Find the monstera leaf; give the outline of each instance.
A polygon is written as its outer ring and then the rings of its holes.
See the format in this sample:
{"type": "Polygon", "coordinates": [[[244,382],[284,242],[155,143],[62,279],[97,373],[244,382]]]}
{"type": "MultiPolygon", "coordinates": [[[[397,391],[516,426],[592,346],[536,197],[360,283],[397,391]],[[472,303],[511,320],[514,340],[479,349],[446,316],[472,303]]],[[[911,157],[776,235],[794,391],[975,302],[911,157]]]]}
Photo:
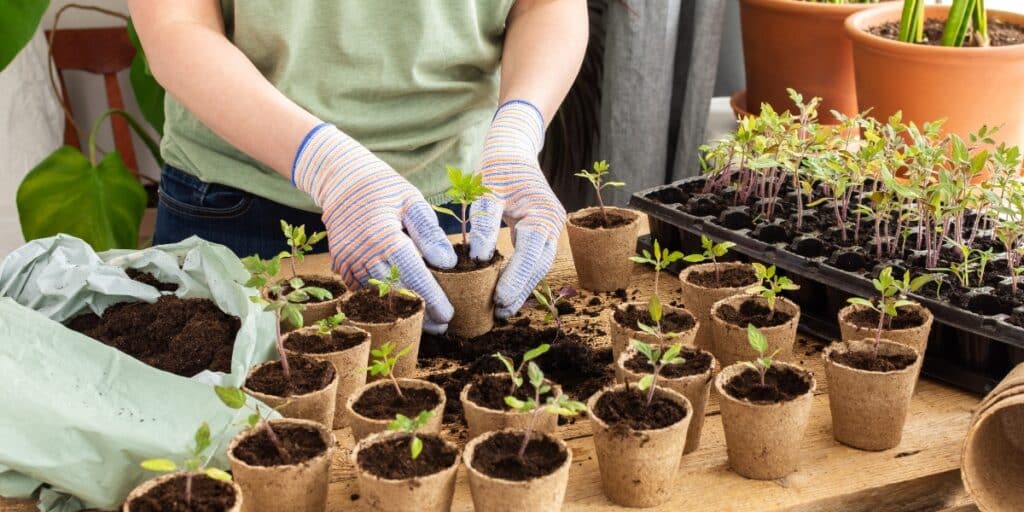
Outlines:
{"type": "Polygon", "coordinates": [[[129,78],[137,104],[144,118],[159,134],[163,135],[164,117],[164,101],[165,91],[157,82],[151,72],[148,62],[133,24],[130,19],[127,24],[127,30],[131,41],[136,51],[129,72],[129,78]]]}
{"type": "Polygon", "coordinates": [[[49,4],[49,0],[0,0],[0,43],[0,72],[7,66],[34,35],[42,16],[49,4]]]}

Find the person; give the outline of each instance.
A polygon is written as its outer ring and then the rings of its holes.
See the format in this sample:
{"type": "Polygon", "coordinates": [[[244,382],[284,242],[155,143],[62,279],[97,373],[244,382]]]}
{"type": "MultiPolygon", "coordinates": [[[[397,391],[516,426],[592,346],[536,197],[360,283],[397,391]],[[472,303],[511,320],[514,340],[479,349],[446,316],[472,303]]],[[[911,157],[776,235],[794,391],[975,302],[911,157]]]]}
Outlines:
{"type": "Polygon", "coordinates": [[[453,313],[452,306],[426,267],[452,268],[458,259],[431,205],[443,203],[447,186],[446,164],[478,173],[491,192],[471,205],[471,258],[491,259],[502,220],[513,229],[514,250],[495,290],[496,316],[506,318],[516,312],[551,266],[566,214],[539,169],[538,158],[545,130],[581,67],[588,37],[586,0],[392,0],[279,1],[269,0],[129,0],[129,9],[153,74],[167,91],[162,155],[165,160],[154,244],[173,242],[194,235],[228,246],[238,254],[274,255],[284,248],[278,219],[307,226],[307,231],[327,229],[332,268],[352,286],[384,275],[393,264],[401,270],[402,283],[426,299],[425,331],[444,332],[453,313]]]}

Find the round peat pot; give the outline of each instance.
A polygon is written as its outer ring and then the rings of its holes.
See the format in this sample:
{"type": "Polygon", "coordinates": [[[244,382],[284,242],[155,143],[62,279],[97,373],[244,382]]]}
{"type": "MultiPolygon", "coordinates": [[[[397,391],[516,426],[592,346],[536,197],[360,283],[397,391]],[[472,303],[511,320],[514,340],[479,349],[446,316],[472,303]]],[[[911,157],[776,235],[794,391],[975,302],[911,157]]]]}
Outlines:
{"type": "Polygon", "coordinates": [[[992,400],[987,407],[974,417],[963,446],[961,474],[966,488],[981,510],[1006,512],[1024,510],[1024,462],[1024,393],[1004,393],[1004,398],[992,400]]]}
{"type": "Polygon", "coordinates": [[[454,309],[454,315],[448,325],[447,333],[465,338],[471,338],[489,332],[494,326],[494,305],[493,297],[504,259],[502,255],[496,251],[493,259],[488,266],[467,271],[430,269],[432,274],[451,302],[454,309]]]}
{"type": "MultiPolygon", "coordinates": [[[[163,507],[167,510],[176,510],[175,506],[186,506],[184,499],[184,491],[186,474],[180,472],[167,474],[145,481],[128,494],[120,512],[138,512],[145,502],[147,511],[163,507]],[[174,504],[166,500],[173,499],[174,504]]],[[[202,503],[210,508],[205,510],[222,510],[226,512],[241,512],[243,504],[242,489],[234,481],[222,482],[211,478],[200,472],[192,472],[192,499],[194,503],[202,503]],[[223,504],[224,508],[217,508],[216,500],[221,500],[220,496],[229,496],[223,504]]]]}
{"type": "MultiPolygon", "coordinates": [[[[913,348],[923,356],[926,349],[934,317],[930,311],[922,305],[915,303],[911,305],[900,308],[900,314],[892,321],[902,322],[901,317],[908,313],[921,320],[919,325],[896,328],[883,329],[881,337],[888,340],[913,348]]],[[[874,338],[877,330],[877,322],[873,320],[874,326],[868,327],[865,322],[856,323],[851,320],[851,315],[869,315],[873,312],[876,319],[878,314],[865,306],[850,304],[839,311],[838,318],[843,342],[847,341],[874,338]]]]}
{"type": "Polygon", "coordinates": [[[613,358],[617,359],[619,355],[629,347],[631,338],[649,344],[657,345],[681,343],[685,345],[693,345],[695,337],[700,325],[695,316],[685,309],[662,305],[663,314],[661,324],[664,333],[675,332],[678,336],[671,338],[656,335],[642,331],[635,325],[637,321],[651,326],[654,322],[650,319],[646,303],[631,302],[618,305],[610,310],[608,314],[609,329],[613,352],[613,358]]]}
{"type": "MultiPolygon", "coordinates": [[[[744,294],[740,294],[720,300],[711,307],[711,320],[714,343],[712,351],[723,367],[742,361],[754,361],[759,354],[749,345],[746,316],[747,308],[759,308],[767,312],[767,301],[761,297],[744,294]],[[742,325],[725,319],[725,316],[730,310],[741,314],[737,317],[743,320],[742,325]]],[[[767,339],[770,353],[778,349],[777,359],[787,361],[792,359],[792,352],[800,315],[800,309],[794,302],[782,297],[777,297],[774,316],[781,318],[778,314],[789,315],[788,319],[782,323],[759,328],[767,339]]]]}
{"type": "Polygon", "coordinates": [[[752,401],[746,398],[738,398],[726,390],[733,385],[733,379],[741,379],[744,372],[755,372],[741,363],[724,368],[715,379],[715,387],[718,394],[726,443],[729,465],[736,473],[748,478],[760,480],[771,480],[781,478],[795,471],[799,464],[800,450],[810,414],[816,384],[811,373],[792,364],[775,362],[772,366],[777,372],[793,371],[805,383],[807,389],[797,396],[779,401],[752,401]]]}
{"type": "Polygon", "coordinates": [[[828,397],[834,436],[837,441],[858,449],[874,451],[886,450],[899,445],[912,396],[922,363],[922,356],[917,349],[888,340],[880,340],[876,360],[871,362],[874,339],[835,342],[823,351],[825,373],[829,387],[828,397]],[[867,370],[866,365],[877,365],[867,370]]]}
{"type": "Polygon", "coordinates": [[[320,423],[295,419],[270,420],[269,424],[285,447],[293,462],[283,463],[278,455],[274,455],[278,460],[267,460],[272,464],[262,465],[253,456],[265,449],[268,443],[265,428],[247,429],[235,437],[228,446],[227,455],[235,481],[240,487],[245,498],[242,508],[242,512],[277,512],[285,510],[297,512],[322,512],[326,506],[330,466],[335,448],[335,439],[332,433],[320,423]],[[305,455],[299,460],[295,460],[298,453],[305,455]]]}
{"type": "MultiPolygon", "coordinates": [[[[320,320],[327,318],[335,314],[342,303],[348,295],[348,289],[339,276],[335,275],[301,275],[296,276],[303,281],[305,287],[320,287],[332,293],[332,299],[316,302],[312,300],[303,303],[302,316],[304,326],[311,326],[320,320]]],[[[282,332],[293,330],[294,326],[286,320],[281,320],[282,332]]],[[[266,294],[262,297],[269,302],[274,299],[266,294]]],[[[287,280],[283,280],[280,284],[287,286],[287,280]]]]}
{"type": "MultiPolygon", "coordinates": [[[[684,453],[690,453],[698,449],[705,418],[705,410],[709,397],[713,377],[718,368],[718,363],[710,352],[698,348],[684,347],[680,355],[686,361],[681,365],[667,365],[659,374],[658,385],[674,391],[686,397],[692,408],[684,453]]],[[[650,374],[653,369],[647,362],[646,358],[633,347],[622,353],[616,361],[615,370],[617,382],[638,383],[645,374],[650,374]],[[629,362],[642,359],[643,371],[636,371],[629,362]]]]}
{"type": "Polygon", "coordinates": [[[567,223],[567,231],[572,255],[580,287],[587,290],[597,292],[608,292],[629,287],[633,264],[629,258],[634,255],[639,227],[639,214],[628,209],[613,207],[604,207],[610,220],[617,219],[619,223],[612,227],[606,228],[600,225],[600,208],[593,207],[580,210],[569,215],[567,223]]]}
{"type": "Polygon", "coordinates": [[[532,461],[535,456],[552,467],[542,474],[514,479],[495,474],[495,468],[505,470],[522,469],[522,465],[516,461],[516,453],[524,432],[520,430],[507,429],[487,433],[470,441],[463,452],[463,462],[467,470],[470,489],[475,510],[491,512],[556,512],[560,510],[565,496],[572,453],[564,441],[548,434],[533,433],[525,456],[532,461]],[[537,447],[545,447],[547,452],[557,450],[556,457],[564,457],[560,464],[551,453],[533,453],[542,451],[537,447]]]}
{"type": "MultiPolygon", "coordinates": [[[[515,411],[504,408],[496,409],[479,404],[470,398],[475,387],[484,385],[484,379],[500,379],[504,381],[505,385],[511,388],[511,382],[506,374],[488,374],[464,386],[460,394],[460,400],[463,406],[464,414],[468,427],[468,439],[473,439],[485,433],[505,429],[525,429],[530,426],[532,414],[515,411]]],[[[558,416],[551,414],[544,414],[534,421],[533,430],[542,433],[552,434],[556,431],[558,423],[558,416]]],[[[552,386],[551,396],[555,396],[561,393],[561,387],[556,384],[552,386]]]]}
{"type": "MultiPolygon", "coordinates": [[[[375,299],[378,293],[370,288],[353,293],[342,305],[342,310],[348,317],[347,323],[370,333],[371,349],[376,349],[389,342],[396,345],[394,352],[399,352],[409,346],[413,347],[407,354],[399,359],[394,369],[395,377],[412,377],[415,373],[422,331],[424,312],[424,302],[417,297],[419,306],[406,316],[400,316],[390,321],[363,320],[357,312],[365,308],[379,310],[386,306],[382,299],[375,299]],[[369,306],[358,307],[354,301],[365,301],[369,306]]],[[[410,299],[398,295],[394,300],[399,301],[409,301],[410,299]]],[[[367,380],[375,380],[380,377],[367,376],[367,380]]]]}
{"type": "Polygon", "coordinates": [[[1008,393],[1019,388],[1024,389],[1024,362],[1013,368],[983,399],[979,404],[974,414],[975,418],[993,402],[1004,396],[1008,393]]]}
{"type": "Polygon", "coordinates": [[[336,328],[330,334],[330,341],[319,336],[317,327],[308,327],[288,333],[283,340],[286,352],[290,355],[299,354],[317,360],[327,361],[333,365],[338,375],[332,428],[337,429],[346,426],[344,408],[340,406],[354,391],[365,384],[367,374],[364,370],[370,353],[370,336],[366,331],[352,326],[343,325],[336,328]]]}
{"type": "MultiPolygon", "coordinates": [[[[393,388],[393,383],[389,380],[378,380],[362,387],[349,396],[344,405],[345,412],[355,440],[359,441],[371,434],[386,431],[389,423],[394,420],[396,414],[400,412],[409,417],[415,417],[422,409],[414,407],[404,410],[393,388]],[[380,396],[379,403],[368,405],[381,412],[380,417],[370,417],[355,410],[360,407],[356,404],[368,393],[380,396]]],[[[396,380],[403,393],[410,391],[418,394],[433,393],[437,400],[436,405],[429,409],[433,414],[425,426],[418,430],[423,433],[436,434],[440,432],[446,400],[444,390],[435,384],[419,379],[400,378],[396,380]]]]}
{"type": "Polygon", "coordinates": [[[409,434],[394,432],[379,432],[366,437],[357,443],[350,457],[356,470],[360,496],[372,510],[383,512],[401,512],[415,510],[425,512],[446,512],[450,510],[453,498],[459,459],[457,446],[433,434],[419,435],[425,447],[416,460],[412,460],[408,446],[409,434]],[[389,469],[396,474],[384,474],[375,467],[381,463],[386,464],[395,457],[405,457],[400,463],[392,464],[383,469],[389,469]],[[442,461],[449,456],[451,462],[442,461]],[[374,469],[369,469],[368,464],[373,464],[374,469]]]}
{"type": "Polygon", "coordinates": [[[254,390],[250,386],[251,379],[265,371],[272,371],[281,366],[281,361],[269,361],[256,366],[251,370],[245,384],[242,388],[246,393],[274,409],[284,417],[309,420],[317,422],[328,427],[332,427],[335,417],[337,390],[339,379],[339,373],[330,362],[300,356],[289,358],[293,379],[302,370],[308,368],[320,368],[325,364],[333,375],[327,385],[315,390],[298,394],[278,395],[254,390]]]}
{"type": "Polygon", "coordinates": [[[715,264],[709,263],[690,266],[681,272],[680,277],[684,306],[697,318],[699,323],[695,337],[695,345],[706,350],[713,350],[713,335],[710,314],[711,308],[715,302],[731,296],[743,293],[758,282],[753,267],[746,263],[717,263],[718,275],[729,285],[719,285],[715,278],[715,264]]]}
{"type": "Polygon", "coordinates": [[[645,412],[644,403],[646,393],[635,387],[627,388],[622,384],[600,390],[587,401],[594,428],[594,440],[604,494],[616,504],[631,507],[652,507],[668,501],[675,490],[674,480],[686,443],[686,435],[693,413],[691,404],[682,394],[667,388],[656,388],[650,407],[677,408],[682,411],[672,423],[651,428],[634,429],[634,423],[638,421],[648,422],[629,414],[635,411],[622,404],[613,404],[612,397],[635,394],[634,409],[645,412]],[[614,419],[602,417],[603,408],[620,417],[614,419]]]}

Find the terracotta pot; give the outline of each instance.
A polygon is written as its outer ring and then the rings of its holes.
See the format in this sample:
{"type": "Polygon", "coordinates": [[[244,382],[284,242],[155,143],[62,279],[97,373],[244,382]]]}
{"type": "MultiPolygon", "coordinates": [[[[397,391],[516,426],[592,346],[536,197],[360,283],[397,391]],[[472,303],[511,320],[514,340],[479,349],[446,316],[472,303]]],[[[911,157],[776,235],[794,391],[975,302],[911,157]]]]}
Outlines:
{"type": "Polygon", "coordinates": [[[640,431],[609,425],[596,413],[598,401],[605,393],[627,389],[621,384],[613,387],[608,387],[594,394],[588,401],[588,408],[594,429],[593,437],[598,460],[603,492],[613,502],[619,505],[631,507],[652,507],[663,503],[672,497],[676,488],[675,477],[686,442],[686,434],[694,411],[689,401],[682,394],[667,388],[660,388],[655,392],[683,407],[687,414],[679,421],[665,428],[640,431]]]}
{"type": "MultiPolygon", "coordinates": [[[[168,481],[182,476],[182,473],[170,473],[146,481],[139,485],[128,494],[121,508],[121,512],[133,512],[138,509],[133,507],[134,503],[137,499],[156,487],[168,481]]],[[[235,504],[226,511],[228,512],[241,512],[243,505],[243,499],[242,490],[236,482],[232,481],[226,483],[231,486],[235,497],[235,504]]],[[[202,472],[193,472],[193,478],[200,477],[206,477],[202,472]]]]}
{"type": "MultiPolygon", "coordinates": [[[[337,376],[336,396],[335,403],[332,429],[338,429],[346,426],[344,409],[336,404],[343,404],[352,393],[366,383],[367,373],[362,370],[366,367],[370,352],[371,339],[368,332],[346,324],[335,328],[344,332],[358,332],[366,335],[365,341],[355,346],[342,351],[323,353],[301,353],[285,348],[288,355],[300,354],[306,357],[330,362],[336,368],[337,376]]],[[[307,327],[293,332],[312,335],[316,335],[318,329],[314,327],[307,327]]],[[[285,344],[287,344],[287,339],[292,333],[285,335],[285,344]]]]}
{"type": "Polygon", "coordinates": [[[726,440],[729,465],[736,473],[748,478],[760,480],[779,479],[795,471],[799,464],[800,452],[811,409],[816,384],[811,374],[802,368],[788,363],[776,362],[775,365],[790,367],[806,375],[810,382],[809,390],[804,394],[790,401],[768,404],[758,404],[732,397],[725,390],[725,385],[733,378],[747,369],[743,364],[737,364],[724,368],[715,379],[715,387],[718,394],[726,440]]]}
{"type": "Polygon", "coordinates": [[[961,475],[965,486],[981,511],[1015,511],[1024,510],[1024,462],[1024,393],[1005,398],[991,401],[989,407],[974,417],[963,445],[961,475]]]}
{"type": "Polygon", "coordinates": [[[234,451],[238,444],[256,432],[250,428],[235,437],[228,446],[227,455],[234,479],[241,488],[245,499],[242,508],[243,512],[278,512],[284,510],[296,512],[322,512],[326,506],[330,466],[334,454],[336,441],[332,433],[321,424],[305,420],[291,419],[270,420],[271,427],[284,424],[305,425],[316,428],[320,433],[327,448],[322,454],[301,463],[275,466],[256,466],[250,465],[234,456],[234,451]]]}
{"type": "MultiPolygon", "coordinates": [[[[310,326],[315,325],[318,321],[336,314],[341,304],[348,297],[348,288],[338,275],[305,274],[301,274],[297,277],[306,281],[313,280],[330,281],[336,283],[344,291],[330,300],[319,302],[308,302],[303,304],[302,316],[303,318],[303,326],[310,326]]],[[[294,326],[286,320],[281,320],[281,326],[282,332],[288,332],[294,330],[294,326]]],[[[262,297],[267,300],[271,300],[265,292],[262,297]]]]}
{"type": "MultiPolygon", "coordinates": [[[[705,372],[677,378],[659,377],[658,385],[677,392],[685,397],[690,403],[693,411],[688,430],[684,454],[690,453],[698,449],[705,419],[705,412],[714,375],[718,369],[718,362],[711,354],[711,364],[705,372]]],[[[637,383],[644,375],[625,368],[625,362],[632,358],[636,351],[633,347],[622,353],[616,361],[615,369],[617,382],[637,383]]]]}
{"type": "Polygon", "coordinates": [[[663,317],[673,313],[687,315],[693,317],[697,324],[692,328],[680,333],[675,338],[660,337],[640,330],[632,326],[624,325],[615,320],[614,309],[624,310],[630,305],[646,310],[648,303],[633,302],[618,305],[613,309],[609,309],[607,313],[610,337],[613,351],[613,358],[617,359],[620,354],[631,346],[630,340],[635,339],[648,344],[660,345],[680,343],[692,347],[697,332],[700,327],[699,320],[686,309],[663,305],[663,317]]]}
{"type": "MultiPolygon", "coordinates": [[[[369,436],[357,443],[352,452],[351,457],[352,464],[356,467],[357,479],[361,499],[374,511],[387,512],[401,512],[413,510],[427,512],[447,512],[451,509],[459,460],[456,456],[451,465],[438,472],[425,476],[399,480],[380,477],[365,470],[357,464],[359,452],[374,444],[406,434],[391,432],[380,432],[369,436]]],[[[457,452],[455,445],[448,441],[442,441],[457,452]]]]}
{"type": "MultiPolygon", "coordinates": [[[[375,419],[364,416],[355,411],[353,407],[356,402],[367,390],[378,386],[393,386],[391,380],[379,380],[368,384],[358,389],[348,397],[344,404],[344,410],[355,440],[359,441],[373,433],[386,431],[388,424],[395,418],[375,419]]],[[[442,422],[444,408],[446,403],[444,390],[435,384],[420,379],[398,378],[399,387],[406,389],[429,389],[435,392],[439,398],[439,403],[431,411],[433,415],[425,426],[421,428],[420,432],[432,434],[439,434],[442,422]]]]}
{"type": "MultiPolygon", "coordinates": [[[[996,143],[1005,142],[1011,146],[1024,146],[1024,94],[1020,94],[1020,84],[1024,82],[1024,44],[1004,47],[945,47],[905,43],[872,35],[866,30],[883,23],[900,20],[902,2],[880,6],[850,16],[845,23],[846,32],[852,40],[859,110],[872,109],[871,116],[883,120],[901,110],[903,122],[913,122],[917,125],[946,118],[943,128],[947,133],[956,133],[967,141],[967,135],[986,125],[990,127],[1003,126],[993,137],[996,143]]],[[[1024,25],[1024,14],[987,9],[989,21],[1001,20],[1024,25]]],[[[926,18],[946,20],[949,6],[928,5],[926,9],[926,18]]]]}
{"type": "MultiPolygon", "coordinates": [[[[529,426],[532,414],[510,410],[496,410],[479,405],[467,397],[474,383],[468,383],[460,393],[460,400],[463,406],[464,414],[468,427],[468,439],[473,439],[485,433],[505,429],[525,429],[529,426]]],[[[534,430],[541,433],[553,434],[557,429],[558,417],[551,414],[544,414],[537,419],[533,426],[534,430]]],[[[552,386],[552,395],[561,394],[561,387],[556,384],[552,386]]]]}
{"type": "Polygon", "coordinates": [[[579,219],[600,210],[596,206],[579,210],[569,215],[567,225],[567,233],[580,288],[596,292],[608,292],[629,287],[633,264],[628,258],[634,255],[639,228],[639,214],[627,209],[607,206],[605,210],[615,212],[631,219],[628,224],[608,229],[602,228],[592,229],[579,226],[574,223],[574,219],[579,219]]]}
{"type": "MultiPolygon", "coordinates": [[[[916,350],[923,356],[926,349],[934,317],[929,310],[915,302],[913,306],[908,306],[920,312],[925,319],[924,323],[917,327],[902,329],[883,329],[881,337],[888,340],[910,347],[916,350]]],[[[848,341],[875,338],[877,328],[865,328],[854,324],[848,321],[847,317],[854,312],[866,307],[853,304],[850,304],[839,311],[838,318],[843,341],[848,341]]]]}
{"type": "MultiPolygon", "coordinates": [[[[712,350],[714,345],[710,314],[711,308],[716,301],[735,295],[743,293],[756,283],[739,287],[729,287],[709,288],[692,283],[689,279],[692,274],[710,271],[714,271],[714,265],[710,263],[688,266],[680,274],[681,287],[684,305],[700,322],[695,337],[695,345],[705,350],[712,350]]],[[[720,271],[729,268],[746,268],[753,269],[749,264],[733,262],[718,263],[720,271]]]]}
{"type": "MultiPolygon", "coordinates": [[[[329,428],[333,426],[335,415],[337,391],[339,379],[339,372],[335,371],[335,376],[327,386],[318,390],[308,393],[283,397],[267,394],[253,390],[243,385],[242,389],[247,394],[261,401],[287,418],[303,419],[317,422],[329,428]]],[[[250,371],[250,375],[262,367],[278,363],[278,361],[269,361],[256,366],[250,371]]]]}
{"type": "Polygon", "coordinates": [[[470,338],[484,334],[493,329],[494,323],[494,305],[493,297],[504,259],[500,253],[495,252],[495,262],[487,267],[466,272],[445,272],[431,269],[432,274],[451,302],[454,309],[454,315],[448,325],[447,334],[470,338]]]}
{"type": "Polygon", "coordinates": [[[852,447],[864,450],[879,451],[893,448],[900,443],[911,400],[923,359],[919,350],[888,340],[880,340],[879,355],[912,355],[917,359],[913,364],[901,370],[886,372],[867,371],[839,364],[833,360],[833,355],[848,352],[871,352],[873,344],[872,340],[843,341],[834,343],[823,351],[825,373],[829,386],[828,396],[834,436],[837,441],[852,447]]]}
{"type": "Polygon", "coordinates": [[[564,463],[548,475],[524,481],[512,481],[489,476],[474,468],[472,462],[475,451],[483,441],[500,432],[510,432],[522,435],[520,430],[507,429],[487,433],[470,441],[463,450],[463,462],[467,470],[470,489],[475,510],[491,512],[558,512],[561,508],[567,487],[569,470],[572,460],[572,452],[562,439],[546,434],[534,433],[534,437],[544,437],[560,445],[567,453],[564,463]]]}
{"type": "MultiPolygon", "coordinates": [[[[727,322],[719,317],[717,313],[723,305],[730,305],[738,309],[741,304],[753,296],[742,294],[723,299],[715,303],[711,310],[711,320],[714,343],[712,351],[723,367],[742,361],[753,361],[758,355],[749,344],[746,325],[740,326],[727,322]]],[[[775,356],[776,360],[787,361],[792,359],[792,349],[795,342],[800,313],[800,307],[788,299],[778,297],[776,303],[776,310],[793,315],[792,319],[778,326],[759,328],[768,340],[770,352],[779,349],[779,353],[775,356]]],[[[754,296],[753,300],[765,303],[765,299],[754,296]]]]}
{"type": "MultiPolygon", "coordinates": [[[[384,323],[362,322],[349,319],[346,323],[364,330],[370,334],[371,340],[371,350],[378,348],[384,344],[390,342],[396,345],[395,352],[401,351],[407,346],[413,346],[408,354],[399,359],[394,370],[394,374],[399,377],[410,377],[415,375],[422,330],[425,305],[413,315],[390,322],[384,323]]],[[[379,377],[368,376],[366,380],[371,381],[379,379],[379,377]]]]}

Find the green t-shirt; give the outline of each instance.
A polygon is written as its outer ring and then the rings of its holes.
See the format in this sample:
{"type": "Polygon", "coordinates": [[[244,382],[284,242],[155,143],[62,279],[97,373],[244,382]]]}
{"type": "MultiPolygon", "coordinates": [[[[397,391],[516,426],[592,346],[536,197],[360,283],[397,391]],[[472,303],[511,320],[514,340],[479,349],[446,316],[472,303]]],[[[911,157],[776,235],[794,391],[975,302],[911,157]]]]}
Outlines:
{"type": "MultiPolygon", "coordinates": [[[[417,186],[431,202],[440,202],[446,186],[445,164],[471,170],[476,162],[486,129],[497,104],[499,67],[506,17],[515,0],[241,0],[221,0],[227,35],[271,83],[293,101],[359,141],[417,186]]],[[[295,208],[318,211],[311,198],[273,170],[247,156],[208,129],[179,102],[167,94],[162,155],[167,162],[208,182],[228,185],[295,208]]]]}

